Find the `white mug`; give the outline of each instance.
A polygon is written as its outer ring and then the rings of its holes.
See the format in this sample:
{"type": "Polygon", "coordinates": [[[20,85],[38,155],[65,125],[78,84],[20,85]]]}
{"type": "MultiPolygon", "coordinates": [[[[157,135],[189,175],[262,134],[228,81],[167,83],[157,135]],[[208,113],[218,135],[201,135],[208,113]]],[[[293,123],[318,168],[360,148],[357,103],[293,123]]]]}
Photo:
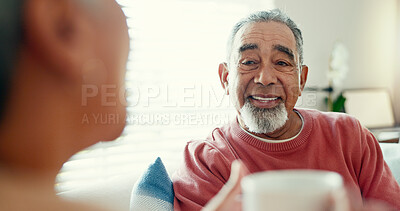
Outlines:
{"type": "Polygon", "coordinates": [[[337,173],[328,171],[316,170],[276,170],[252,174],[245,177],[241,183],[243,194],[243,211],[250,211],[318,211],[331,210],[344,211],[348,210],[348,201],[346,196],[342,177],[337,173]]]}

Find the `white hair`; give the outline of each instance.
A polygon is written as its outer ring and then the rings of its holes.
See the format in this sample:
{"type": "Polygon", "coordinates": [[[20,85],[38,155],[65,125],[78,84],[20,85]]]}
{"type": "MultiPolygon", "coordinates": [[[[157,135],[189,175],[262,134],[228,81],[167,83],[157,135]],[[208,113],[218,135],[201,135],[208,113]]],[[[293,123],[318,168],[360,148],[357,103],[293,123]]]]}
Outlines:
{"type": "Polygon", "coordinates": [[[240,110],[241,117],[249,131],[260,134],[265,134],[270,133],[284,126],[284,125],[288,119],[288,115],[287,111],[283,102],[282,102],[277,106],[273,108],[259,108],[251,104],[250,100],[246,99],[244,106],[240,110]]]}
{"type": "Polygon", "coordinates": [[[299,65],[303,64],[303,39],[301,31],[293,20],[285,13],[278,9],[274,9],[267,11],[261,11],[253,13],[236,23],[232,30],[228,40],[227,47],[227,62],[229,67],[231,60],[231,56],[233,48],[234,39],[239,30],[248,24],[264,22],[272,22],[272,21],[284,24],[291,30],[295,38],[296,44],[297,52],[299,56],[299,65]]]}

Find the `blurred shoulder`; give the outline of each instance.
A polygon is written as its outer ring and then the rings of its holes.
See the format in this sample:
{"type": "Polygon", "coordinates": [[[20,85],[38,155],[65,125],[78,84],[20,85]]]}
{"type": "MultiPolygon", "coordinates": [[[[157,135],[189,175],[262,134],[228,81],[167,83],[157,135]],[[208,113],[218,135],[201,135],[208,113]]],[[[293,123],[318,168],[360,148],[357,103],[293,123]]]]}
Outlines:
{"type": "Polygon", "coordinates": [[[64,211],[76,210],[85,211],[107,211],[107,210],[89,205],[83,204],[77,202],[67,201],[62,199],[55,195],[54,191],[49,191],[41,188],[35,184],[21,185],[25,183],[23,181],[19,184],[14,183],[17,181],[10,180],[4,177],[0,176],[0,210],[15,211],[27,210],[32,211],[41,211],[45,210],[64,211]]]}

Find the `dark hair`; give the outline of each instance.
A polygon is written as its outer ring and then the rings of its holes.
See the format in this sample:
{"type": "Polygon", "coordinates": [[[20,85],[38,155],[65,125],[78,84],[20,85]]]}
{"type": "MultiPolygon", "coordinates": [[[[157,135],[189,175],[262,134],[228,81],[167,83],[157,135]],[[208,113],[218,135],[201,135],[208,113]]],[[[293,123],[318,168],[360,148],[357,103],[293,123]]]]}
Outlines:
{"type": "Polygon", "coordinates": [[[0,3],[0,118],[2,117],[4,112],[8,94],[9,92],[14,65],[16,63],[20,44],[22,36],[22,18],[23,0],[1,0],[0,3]]]}

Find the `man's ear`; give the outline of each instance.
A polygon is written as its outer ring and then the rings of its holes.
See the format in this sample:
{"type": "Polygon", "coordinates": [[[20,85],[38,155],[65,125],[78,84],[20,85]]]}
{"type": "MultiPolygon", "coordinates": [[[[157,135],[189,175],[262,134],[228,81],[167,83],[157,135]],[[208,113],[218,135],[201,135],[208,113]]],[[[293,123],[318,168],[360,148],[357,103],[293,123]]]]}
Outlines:
{"type": "Polygon", "coordinates": [[[226,63],[220,63],[219,66],[219,71],[218,71],[221,84],[225,91],[227,95],[229,95],[229,91],[228,78],[229,73],[228,68],[226,63]]]}
{"type": "Polygon", "coordinates": [[[91,41],[95,34],[94,29],[87,16],[83,14],[74,1],[42,0],[31,0],[26,2],[24,20],[25,37],[24,42],[28,52],[29,52],[44,66],[46,70],[61,74],[65,77],[72,78],[82,77],[81,69],[83,64],[91,55],[93,50],[91,41]]]}
{"type": "Polygon", "coordinates": [[[302,65],[302,69],[300,75],[300,95],[301,97],[301,92],[303,91],[307,80],[308,72],[308,66],[304,65],[302,65]]]}

